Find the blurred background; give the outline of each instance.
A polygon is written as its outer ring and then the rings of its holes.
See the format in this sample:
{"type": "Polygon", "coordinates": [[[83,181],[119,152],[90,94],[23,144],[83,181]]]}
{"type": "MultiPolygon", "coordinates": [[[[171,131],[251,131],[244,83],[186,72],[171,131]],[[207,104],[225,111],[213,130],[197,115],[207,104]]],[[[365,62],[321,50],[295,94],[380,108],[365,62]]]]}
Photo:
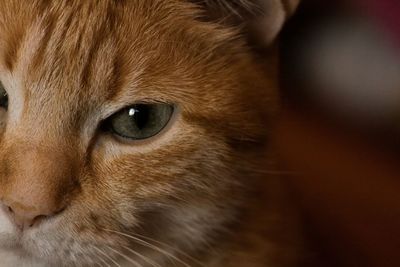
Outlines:
{"type": "Polygon", "coordinates": [[[345,1],[303,0],[299,10],[286,27],[281,37],[282,70],[281,74],[283,109],[276,132],[275,141],[283,163],[282,170],[286,170],[287,181],[292,190],[293,199],[304,215],[303,219],[311,250],[310,254],[319,260],[306,266],[370,266],[383,267],[400,266],[400,32],[400,0],[349,0],[345,1]]]}

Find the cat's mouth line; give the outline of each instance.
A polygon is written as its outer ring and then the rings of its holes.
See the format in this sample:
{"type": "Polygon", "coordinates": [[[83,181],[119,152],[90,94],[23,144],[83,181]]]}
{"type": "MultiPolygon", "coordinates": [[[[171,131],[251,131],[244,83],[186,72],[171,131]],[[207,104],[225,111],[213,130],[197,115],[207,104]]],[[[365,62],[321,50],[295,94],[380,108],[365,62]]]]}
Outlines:
{"type": "Polygon", "coordinates": [[[11,247],[14,251],[15,250],[20,253],[23,254],[27,255],[30,254],[28,249],[27,246],[29,237],[26,237],[27,234],[25,233],[17,233],[14,239],[14,241],[11,247]]]}
{"type": "Polygon", "coordinates": [[[22,237],[18,237],[17,239],[16,237],[12,244],[10,244],[7,246],[1,248],[7,251],[11,252],[16,255],[22,258],[25,258],[32,257],[32,255],[28,250],[24,244],[22,240],[22,237]]]}
{"type": "Polygon", "coordinates": [[[35,240],[37,240],[30,230],[20,231],[22,230],[18,229],[14,232],[9,234],[8,241],[8,242],[1,244],[2,249],[8,250],[24,258],[36,258],[35,253],[36,250],[40,249],[35,240]]]}

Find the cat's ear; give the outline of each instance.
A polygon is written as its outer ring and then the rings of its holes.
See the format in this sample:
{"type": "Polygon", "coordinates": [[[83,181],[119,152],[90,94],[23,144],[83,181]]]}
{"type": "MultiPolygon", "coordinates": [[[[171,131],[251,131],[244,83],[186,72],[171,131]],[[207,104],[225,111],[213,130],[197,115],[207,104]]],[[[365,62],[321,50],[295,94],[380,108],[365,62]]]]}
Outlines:
{"type": "Polygon", "coordinates": [[[248,33],[251,39],[256,41],[260,44],[265,46],[273,42],[287,19],[293,14],[301,0],[189,0],[192,2],[199,5],[204,9],[203,18],[207,20],[212,20],[216,22],[239,27],[248,33]]]}

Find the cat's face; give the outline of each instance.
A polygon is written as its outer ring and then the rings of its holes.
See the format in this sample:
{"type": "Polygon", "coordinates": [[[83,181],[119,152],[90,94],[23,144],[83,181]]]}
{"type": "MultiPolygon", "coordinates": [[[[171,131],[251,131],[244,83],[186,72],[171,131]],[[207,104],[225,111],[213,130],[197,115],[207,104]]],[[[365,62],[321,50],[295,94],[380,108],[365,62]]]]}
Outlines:
{"type": "Polygon", "coordinates": [[[234,218],[241,192],[241,177],[254,162],[255,152],[265,134],[264,118],[274,107],[274,94],[270,82],[252,61],[250,55],[231,31],[197,20],[192,4],[181,1],[160,1],[154,0],[132,1],[31,1],[7,0],[0,3],[0,94],[0,199],[0,250],[8,250],[55,265],[92,264],[119,258],[123,253],[138,262],[146,262],[128,249],[133,249],[159,262],[170,257],[146,244],[151,243],[143,235],[171,244],[190,253],[211,242],[214,234],[234,218]]]}

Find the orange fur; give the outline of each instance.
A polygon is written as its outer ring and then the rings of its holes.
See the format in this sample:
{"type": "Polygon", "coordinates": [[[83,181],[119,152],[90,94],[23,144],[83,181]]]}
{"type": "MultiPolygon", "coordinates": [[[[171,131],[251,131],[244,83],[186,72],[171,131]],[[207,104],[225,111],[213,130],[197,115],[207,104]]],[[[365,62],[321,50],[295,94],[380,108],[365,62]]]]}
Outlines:
{"type": "MultiPolygon", "coordinates": [[[[39,202],[60,213],[41,222],[39,226],[28,230],[17,240],[14,235],[0,243],[8,250],[17,250],[33,265],[93,265],[107,259],[106,254],[118,261],[124,259],[115,250],[127,255],[143,266],[152,265],[128,250],[134,250],[162,266],[201,266],[193,258],[210,267],[231,267],[291,266],[296,260],[294,245],[298,240],[291,236],[280,205],[279,186],[275,178],[264,175],[269,126],[277,109],[276,58],[271,56],[267,66],[255,60],[236,26],[201,19],[200,7],[183,0],[101,0],[97,1],[37,0],[33,1],[5,0],[0,3],[0,78],[9,95],[9,111],[2,115],[0,151],[0,197],[3,202],[29,211],[35,209],[35,203],[39,202]],[[133,142],[122,141],[109,134],[100,132],[98,125],[111,114],[135,102],[164,102],[176,104],[180,108],[170,127],[157,136],[145,141],[133,142]],[[150,242],[168,252],[164,254],[137,240],[138,234],[148,236],[173,248],[150,242]],[[131,238],[116,232],[130,234],[131,238]]],[[[5,232],[0,223],[0,233],[5,232]]]]}

